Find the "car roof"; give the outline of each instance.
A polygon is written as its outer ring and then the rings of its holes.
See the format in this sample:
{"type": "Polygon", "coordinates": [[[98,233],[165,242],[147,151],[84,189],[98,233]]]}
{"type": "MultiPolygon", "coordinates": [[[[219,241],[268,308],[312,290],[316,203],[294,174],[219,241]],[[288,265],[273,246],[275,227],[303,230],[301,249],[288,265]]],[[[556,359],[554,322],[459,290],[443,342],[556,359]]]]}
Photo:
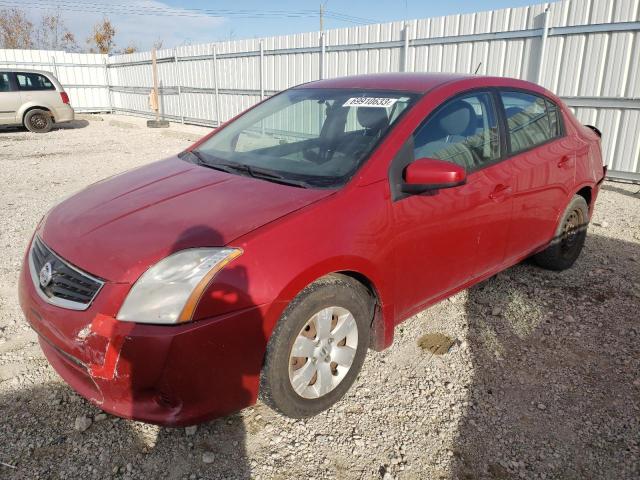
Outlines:
{"type": "Polygon", "coordinates": [[[54,75],[51,71],[35,70],[26,68],[8,68],[4,67],[6,68],[0,68],[0,72],[10,72],[29,73],[33,73],[42,74],[46,76],[54,76],[54,75]]]}
{"type": "Polygon", "coordinates": [[[294,88],[328,88],[392,90],[413,93],[425,93],[439,86],[469,80],[477,80],[478,86],[489,86],[494,85],[517,87],[535,91],[539,91],[541,87],[526,81],[510,78],[451,73],[382,73],[380,74],[371,74],[350,76],[314,81],[300,85],[294,88]]]}

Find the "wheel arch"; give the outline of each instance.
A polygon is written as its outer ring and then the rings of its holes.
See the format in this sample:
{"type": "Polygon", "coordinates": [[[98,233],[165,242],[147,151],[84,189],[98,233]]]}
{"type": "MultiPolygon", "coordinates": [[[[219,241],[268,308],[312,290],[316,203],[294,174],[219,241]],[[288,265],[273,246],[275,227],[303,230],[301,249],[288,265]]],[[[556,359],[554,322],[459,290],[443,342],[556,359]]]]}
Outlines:
{"type": "Polygon", "coordinates": [[[393,314],[390,287],[384,280],[384,278],[370,262],[365,259],[354,257],[348,258],[342,257],[338,259],[328,260],[319,265],[313,266],[296,276],[288,285],[283,288],[274,304],[278,306],[277,318],[279,318],[292,300],[309,285],[325,277],[333,275],[341,275],[362,285],[367,291],[371,297],[373,310],[372,315],[371,333],[369,345],[372,349],[379,351],[389,346],[393,339],[393,314]]]}
{"type": "Polygon", "coordinates": [[[590,212],[591,214],[593,205],[592,206],[593,192],[593,187],[589,185],[586,185],[579,189],[575,194],[576,195],[582,196],[585,200],[586,201],[589,208],[589,214],[590,212]]]}
{"type": "Polygon", "coordinates": [[[26,115],[30,111],[37,109],[43,110],[48,112],[55,123],[55,118],[54,113],[52,109],[46,106],[39,104],[31,103],[23,106],[19,114],[19,117],[22,124],[24,124],[26,115]]]}
{"type": "Polygon", "coordinates": [[[372,315],[369,347],[374,350],[380,351],[389,346],[385,341],[386,324],[379,293],[374,282],[365,275],[357,271],[351,270],[341,270],[332,274],[342,275],[350,278],[364,286],[369,293],[373,302],[372,307],[373,310],[372,315]]]}

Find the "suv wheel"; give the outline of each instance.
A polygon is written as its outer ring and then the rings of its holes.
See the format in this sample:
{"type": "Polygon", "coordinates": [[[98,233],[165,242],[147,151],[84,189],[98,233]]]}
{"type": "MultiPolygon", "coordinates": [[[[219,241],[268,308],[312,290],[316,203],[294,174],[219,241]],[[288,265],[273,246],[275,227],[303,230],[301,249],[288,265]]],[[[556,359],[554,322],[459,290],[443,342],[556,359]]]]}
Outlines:
{"type": "Polygon", "coordinates": [[[293,418],[309,417],[327,409],[343,397],[355,380],[363,364],[369,342],[370,325],[373,315],[373,300],[365,287],[351,278],[340,275],[331,275],[309,285],[289,305],[277,325],[269,341],[261,377],[260,396],[265,403],[278,412],[293,418]]]}
{"type": "Polygon", "coordinates": [[[543,251],[533,256],[534,261],[541,267],[552,270],[564,270],[572,266],[580,254],[586,239],[587,228],[589,221],[589,212],[587,203],[583,197],[575,195],[565,211],[558,226],[552,243],[543,251]]]}
{"type": "Polygon", "coordinates": [[[46,133],[50,131],[53,125],[53,120],[50,113],[48,111],[40,109],[33,109],[26,113],[24,120],[24,126],[30,131],[36,133],[46,133]]]}

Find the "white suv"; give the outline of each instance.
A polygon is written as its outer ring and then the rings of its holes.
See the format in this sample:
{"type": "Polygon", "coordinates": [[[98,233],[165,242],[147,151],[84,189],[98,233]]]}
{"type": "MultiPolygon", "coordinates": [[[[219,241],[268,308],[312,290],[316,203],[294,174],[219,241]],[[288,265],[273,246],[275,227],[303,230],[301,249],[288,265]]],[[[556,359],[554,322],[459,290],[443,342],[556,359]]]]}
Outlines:
{"type": "Polygon", "coordinates": [[[0,125],[23,125],[32,132],[43,133],[50,131],[54,123],[68,122],[74,120],[74,111],[69,102],[69,97],[57,79],[49,72],[20,70],[0,69],[0,125]]]}

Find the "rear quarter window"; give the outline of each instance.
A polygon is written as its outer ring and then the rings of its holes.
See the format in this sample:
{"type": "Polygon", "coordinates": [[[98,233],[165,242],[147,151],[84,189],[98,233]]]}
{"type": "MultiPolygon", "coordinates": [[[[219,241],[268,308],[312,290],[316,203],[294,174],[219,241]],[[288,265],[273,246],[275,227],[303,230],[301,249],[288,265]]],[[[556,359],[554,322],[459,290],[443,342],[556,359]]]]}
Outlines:
{"type": "Polygon", "coordinates": [[[6,92],[11,91],[11,85],[9,75],[8,73],[4,72],[0,73],[0,92],[6,92]]]}
{"type": "Polygon", "coordinates": [[[35,91],[40,90],[55,90],[55,87],[51,81],[45,76],[40,74],[23,72],[24,73],[16,73],[16,78],[19,90],[35,91]]]}

